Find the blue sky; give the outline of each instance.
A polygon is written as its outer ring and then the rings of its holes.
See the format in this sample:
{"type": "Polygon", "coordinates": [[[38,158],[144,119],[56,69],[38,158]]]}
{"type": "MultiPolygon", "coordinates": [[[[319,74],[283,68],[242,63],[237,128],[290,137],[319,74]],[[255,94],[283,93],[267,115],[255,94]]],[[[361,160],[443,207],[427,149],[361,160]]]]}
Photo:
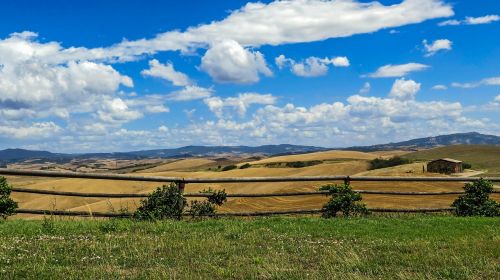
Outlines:
{"type": "Polygon", "coordinates": [[[198,145],[254,145],[287,143],[336,147],[373,144],[448,133],[474,131],[500,135],[500,4],[495,1],[460,1],[416,0],[375,2],[348,0],[341,1],[299,0],[294,1],[76,1],[12,1],[0,4],[0,148],[17,147],[65,152],[118,151],[198,145]]]}

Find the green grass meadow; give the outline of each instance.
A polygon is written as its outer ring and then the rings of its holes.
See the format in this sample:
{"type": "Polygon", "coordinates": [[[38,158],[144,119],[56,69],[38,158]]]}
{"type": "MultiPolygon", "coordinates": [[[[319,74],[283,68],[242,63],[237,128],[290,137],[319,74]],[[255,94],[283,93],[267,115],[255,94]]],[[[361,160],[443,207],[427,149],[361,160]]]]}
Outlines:
{"type": "Polygon", "coordinates": [[[405,215],[389,217],[323,219],[315,217],[281,217],[246,219],[214,219],[199,221],[179,221],[139,222],[128,220],[65,220],[48,218],[42,221],[10,220],[0,222],[0,279],[7,279],[500,279],[500,218],[463,218],[433,215],[405,215]]]}

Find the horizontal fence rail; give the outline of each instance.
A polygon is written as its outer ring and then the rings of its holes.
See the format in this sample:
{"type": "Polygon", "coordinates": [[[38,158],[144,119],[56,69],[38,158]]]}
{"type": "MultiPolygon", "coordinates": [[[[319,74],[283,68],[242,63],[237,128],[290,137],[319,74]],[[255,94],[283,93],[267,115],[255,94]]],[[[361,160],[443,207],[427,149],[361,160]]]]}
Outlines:
{"type": "MultiPolygon", "coordinates": [[[[79,211],[53,210],[28,209],[17,209],[16,214],[39,214],[43,215],[66,216],[98,217],[120,218],[133,217],[132,213],[97,212],[79,211]]],[[[296,210],[274,211],[250,212],[219,213],[212,215],[207,215],[205,216],[218,217],[233,217],[256,216],[284,215],[303,214],[318,214],[322,213],[322,209],[307,209],[303,210],[296,210]]],[[[426,213],[449,212],[454,210],[454,208],[446,207],[448,208],[428,208],[408,209],[404,208],[400,209],[372,208],[368,208],[369,211],[377,213],[426,213]]],[[[192,216],[189,214],[184,212],[183,216],[192,216]]]]}
{"type": "MultiPolygon", "coordinates": [[[[316,176],[294,177],[251,177],[229,178],[189,178],[154,176],[146,176],[66,172],[60,172],[33,170],[20,170],[0,168],[0,175],[29,176],[59,178],[70,178],[131,181],[150,182],[177,182],[182,192],[184,189],[184,185],[188,183],[225,183],[264,182],[295,182],[318,181],[343,181],[347,183],[354,181],[397,182],[471,182],[478,181],[480,177],[398,177],[366,176],[316,176]]],[[[150,195],[146,193],[137,194],[123,193],[87,193],[36,189],[20,188],[14,187],[11,191],[21,193],[83,197],[120,198],[145,198],[150,195]]],[[[133,213],[118,213],[100,212],[30,209],[16,209],[17,214],[30,214],[95,217],[131,217],[133,213]]],[[[329,191],[303,191],[301,192],[266,193],[238,193],[226,194],[230,198],[272,197],[289,196],[328,195],[329,191]]],[[[307,210],[298,210],[251,212],[219,213],[213,216],[223,217],[228,216],[261,216],[287,214],[316,214],[321,213],[322,209],[311,209],[307,210]]],[[[463,194],[463,191],[415,192],[409,191],[354,190],[361,194],[390,195],[454,195],[463,194]]],[[[419,208],[415,209],[401,208],[369,208],[371,212],[392,213],[424,213],[453,211],[455,208],[419,208]]],[[[187,197],[209,197],[213,193],[183,193],[187,197]]],[[[484,177],[483,179],[495,182],[500,182],[500,177],[484,177]]],[[[500,193],[500,190],[494,190],[493,193],[500,193]]]]}
{"type": "MultiPolygon", "coordinates": [[[[86,193],[76,192],[58,191],[34,189],[18,188],[13,187],[12,192],[37,194],[54,195],[65,196],[84,197],[107,198],[144,198],[150,195],[147,193],[138,194],[136,193],[117,193],[113,194],[107,193],[86,193]]],[[[330,191],[308,191],[306,192],[294,192],[272,193],[259,193],[255,194],[251,193],[231,193],[227,194],[227,197],[234,198],[269,197],[296,196],[321,195],[328,195],[330,191]]],[[[451,195],[464,194],[464,191],[451,191],[429,192],[410,192],[388,191],[357,190],[356,190],[353,191],[362,194],[393,195],[408,195],[412,196],[417,195],[451,195]]],[[[184,193],[184,197],[210,197],[213,193],[184,193]]],[[[500,190],[494,190],[493,193],[500,193],[500,190]]]]}
{"type": "MultiPolygon", "coordinates": [[[[126,175],[110,174],[80,173],[74,172],[60,172],[36,170],[19,170],[0,168],[0,175],[34,176],[43,177],[75,178],[86,179],[99,179],[116,180],[135,181],[158,182],[171,182],[194,183],[233,183],[256,182],[281,182],[314,181],[381,181],[388,182],[395,181],[418,182],[473,182],[479,180],[479,177],[395,177],[373,176],[314,176],[292,177],[257,177],[215,178],[186,178],[178,177],[146,176],[126,175]]],[[[500,177],[484,177],[483,179],[495,182],[500,182],[500,177]]]]}

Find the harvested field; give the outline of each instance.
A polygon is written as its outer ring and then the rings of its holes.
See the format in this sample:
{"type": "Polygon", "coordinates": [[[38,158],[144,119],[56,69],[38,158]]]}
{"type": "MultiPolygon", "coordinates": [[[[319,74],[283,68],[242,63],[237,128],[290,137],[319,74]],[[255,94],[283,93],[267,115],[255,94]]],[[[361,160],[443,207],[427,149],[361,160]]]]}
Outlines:
{"type": "MultiPolygon", "coordinates": [[[[265,160],[320,160],[330,159],[320,164],[302,168],[267,168],[263,166],[255,166],[245,169],[236,169],[224,172],[207,170],[206,166],[215,163],[210,159],[184,159],[134,173],[134,175],[179,177],[188,178],[254,177],[279,176],[319,176],[340,175],[373,176],[443,176],[435,173],[422,173],[422,162],[415,163],[373,170],[368,170],[368,159],[380,156],[373,153],[365,153],[342,151],[330,151],[326,152],[271,158],[265,160]],[[358,159],[348,159],[356,156],[358,159]]],[[[63,179],[27,177],[10,177],[8,182],[17,187],[64,191],[103,193],[149,193],[161,184],[157,183],[79,179],[63,179]]],[[[90,211],[99,211],[104,212],[125,210],[132,211],[138,206],[140,199],[134,198],[107,199],[103,198],[86,198],[20,193],[13,193],[13,198],[18,201],[21,208],[90,211]]],[[[220,208],[220,212],[236,212],[311,209],[320,208],[327,200],[327,196],[305,196],[276,197],[262,198],[229,198],[227,203],[220,208]]],[[[314,191],[326,182],[268,182],[264,183],[231,183],[187,184],[185,192],[196,192],[209,188],[224,189],[229,193],[275,193],[295,191],[314,191]]],[[[457,195],[442,196],[404,196],[363,194],[363,200],[369,207],[392,208],[417,208],[448,207],[457,195]]],[[[464,184],[451,182],[352,182],[353,188],[363,190],[406,191],[461,191],[464,184]]],[[[500,200],[500,194],[494,194],[493,198],[500,200]]],[[[28,215],[19,215],[16,217],[36,217],[28,215]]]]}

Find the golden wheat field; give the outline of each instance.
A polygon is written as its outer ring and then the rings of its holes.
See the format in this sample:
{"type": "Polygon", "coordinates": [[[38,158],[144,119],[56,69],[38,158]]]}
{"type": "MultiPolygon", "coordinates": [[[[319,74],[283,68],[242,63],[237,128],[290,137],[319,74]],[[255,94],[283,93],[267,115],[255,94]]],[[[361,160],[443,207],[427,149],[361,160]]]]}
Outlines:
{"type": "MultiPolygon", "coordinates": [[[[379,157],[386,157],[405,154],[401,151],[379,152],[329,151],[309,154],[274,157],[250,162],[252,167],[245,169],[236,169],[222,172],[210,170],[206,167],[214,164],[214,160],[201,158],[177,160],[132,174],[148,176],[170,176],[188,178],[244,177],[269,176],[311,176],[334,175],[385,176],[442,176],[441,174],[422,173],[422,167],[426,162],[419,162],[387,168],[369,170],[369,160],[379,157]],[[321,164],[302,168],[266,167],[265,163],[300,161],[310,161],[321,160],[321,164]]],[[[7,176],[8,180],[13,186],[18,187],[65,191],[115,193],[148,193],[160,185],[159,183],[79,179],[62,179],[7,176]]],[[[116,212],[121,211],[132,211],[140,204],[140,199],[119,199],[87,198],[18,193],[13,193],[12,197],[19,202],[19,208],[116,212]]],[[[310,196],[260,198],[229,198],[227,203],[220,208],[219,212],[233,212],[308,209],[318,209],[327,201],[327,197],[315,195],[310,196]]],[[[276,183],[236,183],[214,184],[188,184],[185,192],[197,192],[210,187],[214,189],[225,189],[227,193],[268,193],[294,191],[313,191],[326,182],[294,182],[276,183]]],[[[407,196],[369,195],[365,194],[362,199],[369,207],[402,208],[437,207],[448,207],[456,196],[407,196]]],[[[463,184],[458,183],[410,182],[352,182],[354,189],[364,190],[409,191],[443,191],[460,190],[463,184]]],[[[17,215],[16,218],[37,218],[30,215],[17,215]]],[[[498,194],[493,198],[500,199],[498,194]]]]}

